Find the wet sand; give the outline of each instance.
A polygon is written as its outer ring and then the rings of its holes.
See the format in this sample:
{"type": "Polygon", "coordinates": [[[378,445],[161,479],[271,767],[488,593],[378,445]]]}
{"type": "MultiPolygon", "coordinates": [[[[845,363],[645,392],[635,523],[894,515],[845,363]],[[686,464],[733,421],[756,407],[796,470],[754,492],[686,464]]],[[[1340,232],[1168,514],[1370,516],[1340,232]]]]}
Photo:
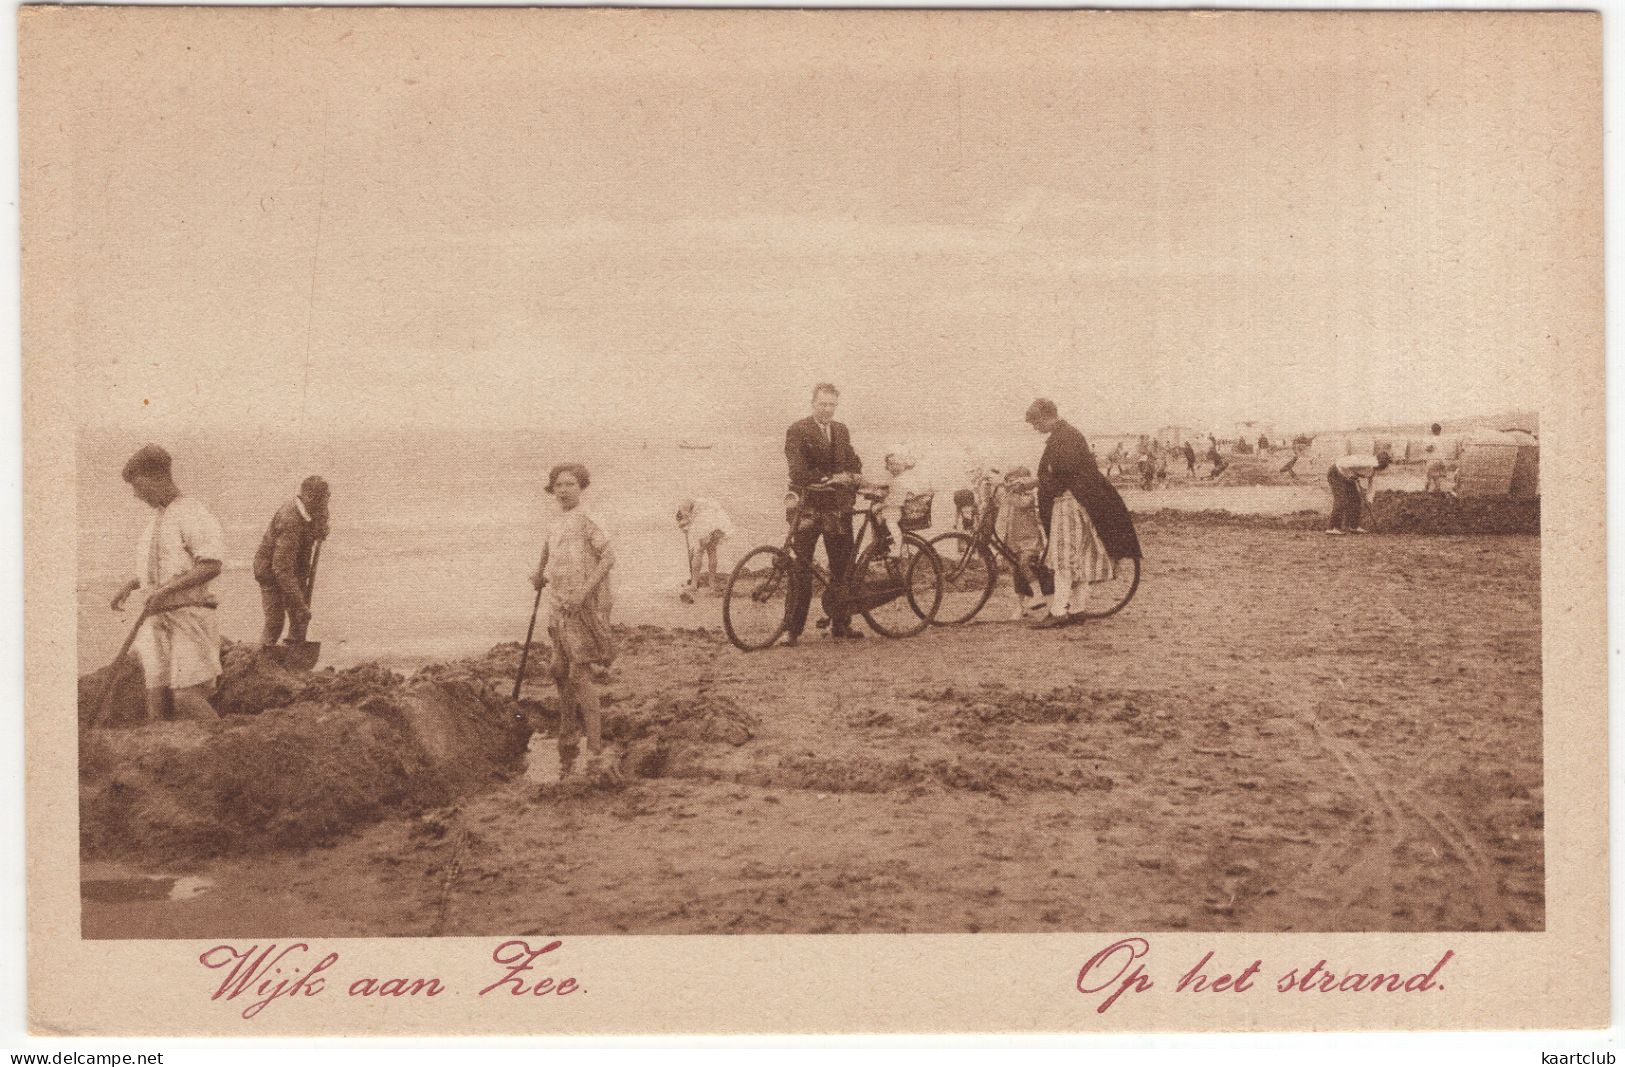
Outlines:
{"type": "MultiPolygon", "coordinates": [[[[209,879],[209,888],[181,899],[99,892],[85,898],[82,932],[89,938],[553,934],[1133,930],[1538,930],[1544,928],[1539,547],[1536,537],[1327,537],[1308,531],[1153,520],[1142,525],[1146,576],[1131,607],[1112,619],[1044,634],[996,620],[900,640],[807,641],[799,648],[740,654],[714,630],[641,631],[607,685],[610,716],[677,698],[728,703],[755,720],[749,737],[719,735],[622,787],[571,793],[521,777],[425,817],[385,821],[318,850],[218,859],[179,870],[133,862],[86,864],[87,880],[153,873],[209,879]]],[[[718,601],[692,606],[693,626],[717,626],[718,601]]]]}

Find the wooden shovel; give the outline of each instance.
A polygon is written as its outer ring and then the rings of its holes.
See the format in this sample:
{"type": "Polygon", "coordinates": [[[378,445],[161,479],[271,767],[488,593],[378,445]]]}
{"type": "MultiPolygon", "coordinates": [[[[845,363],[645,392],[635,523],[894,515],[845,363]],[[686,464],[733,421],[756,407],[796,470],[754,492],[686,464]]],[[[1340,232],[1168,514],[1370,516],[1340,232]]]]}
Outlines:
{"type": "MultiPolygon", "coordinates": [[[[320,642],[285,640],[283,644],[283,663],[288,669],[298,671],[309,671],[315,668],[322,647],[320,642]]],[[[304,590],[307,611],[313,603],[314,587],[323,540],[317,540],[313,547],[310,566],[304,590]]]]}
{"type": "Polygon", "coordinates": [[[534,632],[542,596],[542,588],[538,586],[524,644],[522,650],[511,698],[516,702],[519,700],[525,678],[529,650],[534,636],[534,632]]]}
{"type": "Polygon", "coordinates": [[[109,665],[93,714],[88,724],[90,728],[99,727],[106,713],[110,699],[122,672],[121,668],[141,627],[147,619],[158,613],[149,606],[144,605],[119,650],[109,665]]]}

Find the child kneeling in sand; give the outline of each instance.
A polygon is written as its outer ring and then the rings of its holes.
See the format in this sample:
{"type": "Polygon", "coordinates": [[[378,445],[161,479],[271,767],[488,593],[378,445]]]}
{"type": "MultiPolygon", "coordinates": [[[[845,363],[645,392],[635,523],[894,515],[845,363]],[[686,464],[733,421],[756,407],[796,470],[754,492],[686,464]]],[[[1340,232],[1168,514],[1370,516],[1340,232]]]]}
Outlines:
{"type": "Polygon", "coordinates": [[[586,734],[589,769],[613,771],[599,765],[602,748],[600,700],[592,669],[607,669],[616,654],[608,623],[609,574],[615,563],[614,550],[604,527],[580,506],[582,494],[591,482],[587,469],[579,463],[561,463],[551,469],[546,490],[557,499],[560,511],[548,529],[538,567],[531,580],[534,588],[548,590],[549,617],[548,631],[552,644],[550,668],[560,694],[558,746],[561,778],[572,773],[582,732],[586,734]]]}

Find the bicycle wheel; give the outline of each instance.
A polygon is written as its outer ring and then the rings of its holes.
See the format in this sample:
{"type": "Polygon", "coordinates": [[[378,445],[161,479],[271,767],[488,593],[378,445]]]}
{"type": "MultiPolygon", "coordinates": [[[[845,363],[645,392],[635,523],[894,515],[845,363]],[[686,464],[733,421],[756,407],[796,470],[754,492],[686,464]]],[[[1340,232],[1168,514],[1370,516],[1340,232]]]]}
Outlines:
{"type": "Polygon", "coordinates": [[[1101,619],[1115,614],[1128,604],[1135,594],[1140,581],[1141,570],[1139,558],[1127,558],[1114,562],[1114,576],[1103,583],[1091,583],[1085,610],[1078,615],[1085,619],[1101,619]]]}
{"type": "Polygon", "coordinates": [[[865,548],[854,566],[858,598],[888,592],[896,594],[886,601],[860,611],[864,618],[876,632],[889,637],[905,637],[918,634],[929,624],[940,606],[942,591],[941,570],[936,553],[926,542],[910,533],[904,537],[904,549],[901,558],[893,558],[872,544],[865,548]]]}
{"type": "Polygon", "coordinates": [[[995,587],[997,576],[993,555],[989,548],[963,532],[948,532],[933,538],[929,543],[939,558],[943,585],[942,602],[932,622],[939,625],[955,625],[967,622],[976,616],[988,601],[995,587]]]}
{"type": "Polygon", "coordinates": [[[755,651],[772,645],[786,629],[788,596],[792,581],[794,562],[791,556],[776,546],[764,545],[746,554],[733,569],[726,586],[723,605],[723,625],[729,640],[742,651],[755,651]]]}

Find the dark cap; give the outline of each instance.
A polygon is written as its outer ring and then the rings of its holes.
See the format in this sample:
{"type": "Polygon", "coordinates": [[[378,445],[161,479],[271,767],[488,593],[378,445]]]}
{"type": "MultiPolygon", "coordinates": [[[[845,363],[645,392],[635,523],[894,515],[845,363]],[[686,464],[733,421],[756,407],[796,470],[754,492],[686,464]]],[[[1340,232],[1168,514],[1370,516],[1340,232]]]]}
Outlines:
{"type": "Polygon", "coordinates": [[[121,476],[127,483],[137,477],[161,478],[170,476],[172,469],[172,458],[166,450],[155,444],[147,444],[133,454],[124,466],[121,476]]]}
{"type": "Polygon", "coordinates": [[[321,476],[313,475],[303,479],[300,487],[299,495],[308,502],[317,503],[323,503],[327,501],[330,495],[330,489],[328,483],[321,476]]]}
{"type": "Polygon", "coordinates": [[[1025,416],[1026,422],[1033,423],[1041,419],[1053,419],[1058,418],[1058,410],[1054,402],[1046,398],[1040,398],[1034,400],[1027,410],[1025,416]]]}

